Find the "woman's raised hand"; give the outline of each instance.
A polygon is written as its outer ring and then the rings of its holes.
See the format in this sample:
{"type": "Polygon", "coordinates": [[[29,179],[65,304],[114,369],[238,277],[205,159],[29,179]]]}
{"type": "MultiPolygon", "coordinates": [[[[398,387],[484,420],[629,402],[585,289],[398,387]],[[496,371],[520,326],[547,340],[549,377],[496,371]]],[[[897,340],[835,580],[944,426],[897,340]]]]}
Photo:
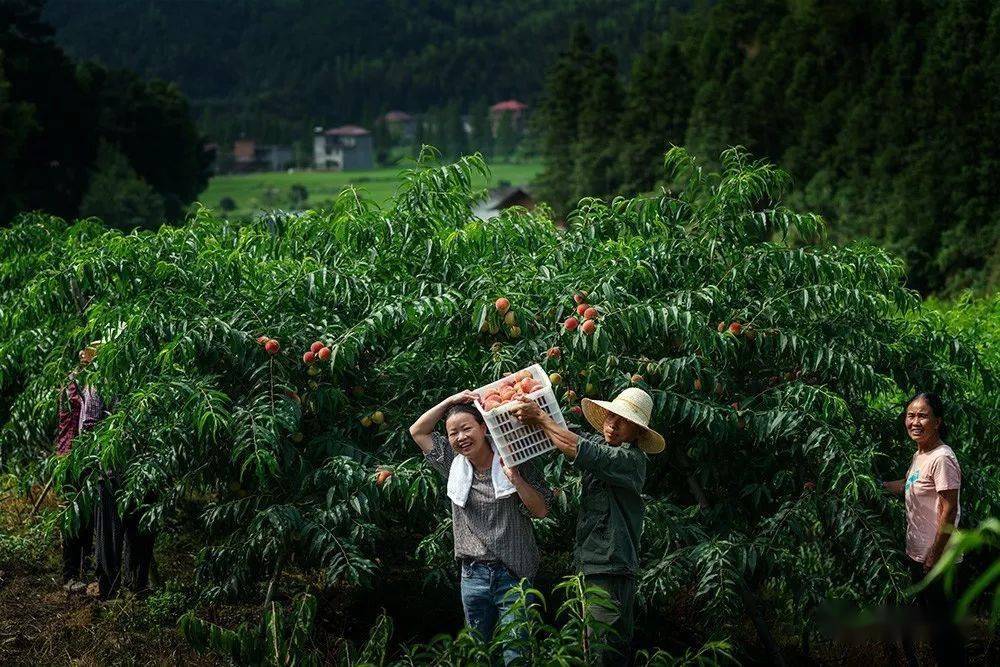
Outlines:
{"type": "Polygon", "coordinates": [[[479,398],[479,394],[470,390],[464,390],[455,394],[449,398],[449,403],[452,405],[467,403],[471,403],[479,398]]]}
{"type": "Polygon", "coordinates": [[[521,475],[517,467],[518,466],[508,467],[504,464],[500,464],[504,473],[508,479],[513,485],[517,486],[520,481],[522,481],[521,475]]]}

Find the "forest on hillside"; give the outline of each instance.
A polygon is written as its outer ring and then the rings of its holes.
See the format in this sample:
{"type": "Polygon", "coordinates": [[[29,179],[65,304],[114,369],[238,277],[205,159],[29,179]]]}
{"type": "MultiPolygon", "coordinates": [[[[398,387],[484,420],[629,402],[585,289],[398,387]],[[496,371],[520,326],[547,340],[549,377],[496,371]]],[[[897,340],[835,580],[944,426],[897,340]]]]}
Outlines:
{"type": "Polygon", "coordinates": [[[211,157],[193,120],[187,100],[174,84],[163,80],[145,80],[128,69],[110,69],[93,62],[82,62],[69,57],[53,38],[53,29],[42,18],[42,0],[0,1],[0,226],[8,224],[19,212],[38,210],[69,218],[96,216],[119,228],[152,227],[181,218],[192,201],[206,188],[211,157]]]}
{"type": "Polygon", "coordinates": [[[455,103],[465,109],[511,97],[533,101],[543,88],[545,67],[554,59],[572,22],[581,21],[602,40],[615,45],[622,55],[631,53],[645,32],[665,29],[675,8],[687,8],[691,0],[528,0],[475,3],[459,0],[367,0],[363,2],[317,0],[204,2],[193,1],[163,2],[152,0],[102,2],[100,12],[84,11],[72,0],[48,0],[45,17],[57,28],[59,42],[73,55],[136,70],[142,75],[176,82],[191,101],[201,128],[215,140],[228,141],[243,133],[267,141],[288,141],[308,135],[314,125],[366,123],[392,108],[418,112],[455,103]]]}
{"type": "Polygon", "coordinates": [[[535,117],[546,162],[542,197],[568,212],[582,195],[627,195],[665,184],[661,157],[670,144],[682,145],[700,156],[716,155],[725,146],[744,145],[755,154],[782,163],[794,181],[793,201],[828,218],[834,240],[868,239],[904,257],[909,269],[909,285],[923,292],[995,287],[1000,279],[1000,191],[995,187],[1000,157],[1000,35],[1000,4],[975,0],[942,3],[930,0],[840,1],[726,0],[687,14],[647,43],[622,77],[615,47],[579,29],[550,70],[543,109],[535,117]]]}

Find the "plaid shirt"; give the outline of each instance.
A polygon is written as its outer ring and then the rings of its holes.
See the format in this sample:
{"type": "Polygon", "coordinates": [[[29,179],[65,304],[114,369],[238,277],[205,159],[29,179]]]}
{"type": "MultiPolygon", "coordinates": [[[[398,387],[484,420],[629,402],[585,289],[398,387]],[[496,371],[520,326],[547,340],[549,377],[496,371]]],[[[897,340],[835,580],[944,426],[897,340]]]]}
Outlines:
{"type": "Polygon", "coordinates": [[[57,454],[62,455],[71,451],[73,438],[77,435],[79,428],[82,400],[79,387],[75,380],[70,380],[62,391],[63,396],[60,396],[60,402],[58,420],[58,429],[56,438],[57,454]]]}
{"type": "MultiPolygon", "coordinates": [[[[531,513],[517,494],[496,500],[490,472],[483,474],[474,471],[472,485],[464,509],[452,503],[454,549],[455,559],[470,558],[484,560],[499,560],[518,577],[531,579],[536,574],[540,558],[531,521],[531,513]]],[[[427,462],[447,480],[452,462],[456,455],[445,435],[433,433],[433,449],[425,455],[427,462]]],[[[541,494],[547,508],[551,507],[553,495],[531,460],[517,467],[526,481],[541,494]]]]}
{"type": "Polygon", "coordinates": [[[105,414],[105,407],[102,399],[96,389],[90,386],[85,386],[82,391],[82,403],[80,411],[78,432],[83,432],[92,429],[96,424],[105,414]]]}

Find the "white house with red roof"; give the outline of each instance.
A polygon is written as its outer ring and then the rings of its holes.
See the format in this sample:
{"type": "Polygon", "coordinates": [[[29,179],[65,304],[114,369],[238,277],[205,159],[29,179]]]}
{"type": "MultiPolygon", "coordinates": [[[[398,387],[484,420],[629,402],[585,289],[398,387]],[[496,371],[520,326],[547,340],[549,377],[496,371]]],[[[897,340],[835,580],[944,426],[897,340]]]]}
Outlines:
{"type": "Polygon", "coordinates": [[[328,129],[320,127],[315,128],[314,137],[314,164],[316,169],[343,170],[374,169],[372,136],[370,131],[357,125],[345,125],[328,129]]]}

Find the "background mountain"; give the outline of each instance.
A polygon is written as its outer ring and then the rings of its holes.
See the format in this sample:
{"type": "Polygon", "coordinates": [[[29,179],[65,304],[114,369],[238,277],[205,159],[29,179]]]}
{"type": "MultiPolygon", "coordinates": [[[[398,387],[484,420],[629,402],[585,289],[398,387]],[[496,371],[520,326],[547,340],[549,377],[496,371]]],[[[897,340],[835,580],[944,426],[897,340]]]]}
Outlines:
{"type": "Polygon", "coordinates": [[[189,99],[200,126],[213,140],[225,142],[244,134],[269,142],[308,137],[312,126],[365,122],[391,108],[419,111],[457,101],[464,110],[481,103],[516,97],[532,103],[542,92],[546,70],[564,44],[572,24],[581,22],[625,61],[647,34],[666,28],[675,10],[690,6],[690,0],[508,0],[486,3],[453,0],[270,0],[238,0],[229,2],[130,0],[89,3],[76,0],[48,0],[44,16],[57,30],[57,40],[71,55],[137,71],[141,75],[175,82],[189,99]]]}

